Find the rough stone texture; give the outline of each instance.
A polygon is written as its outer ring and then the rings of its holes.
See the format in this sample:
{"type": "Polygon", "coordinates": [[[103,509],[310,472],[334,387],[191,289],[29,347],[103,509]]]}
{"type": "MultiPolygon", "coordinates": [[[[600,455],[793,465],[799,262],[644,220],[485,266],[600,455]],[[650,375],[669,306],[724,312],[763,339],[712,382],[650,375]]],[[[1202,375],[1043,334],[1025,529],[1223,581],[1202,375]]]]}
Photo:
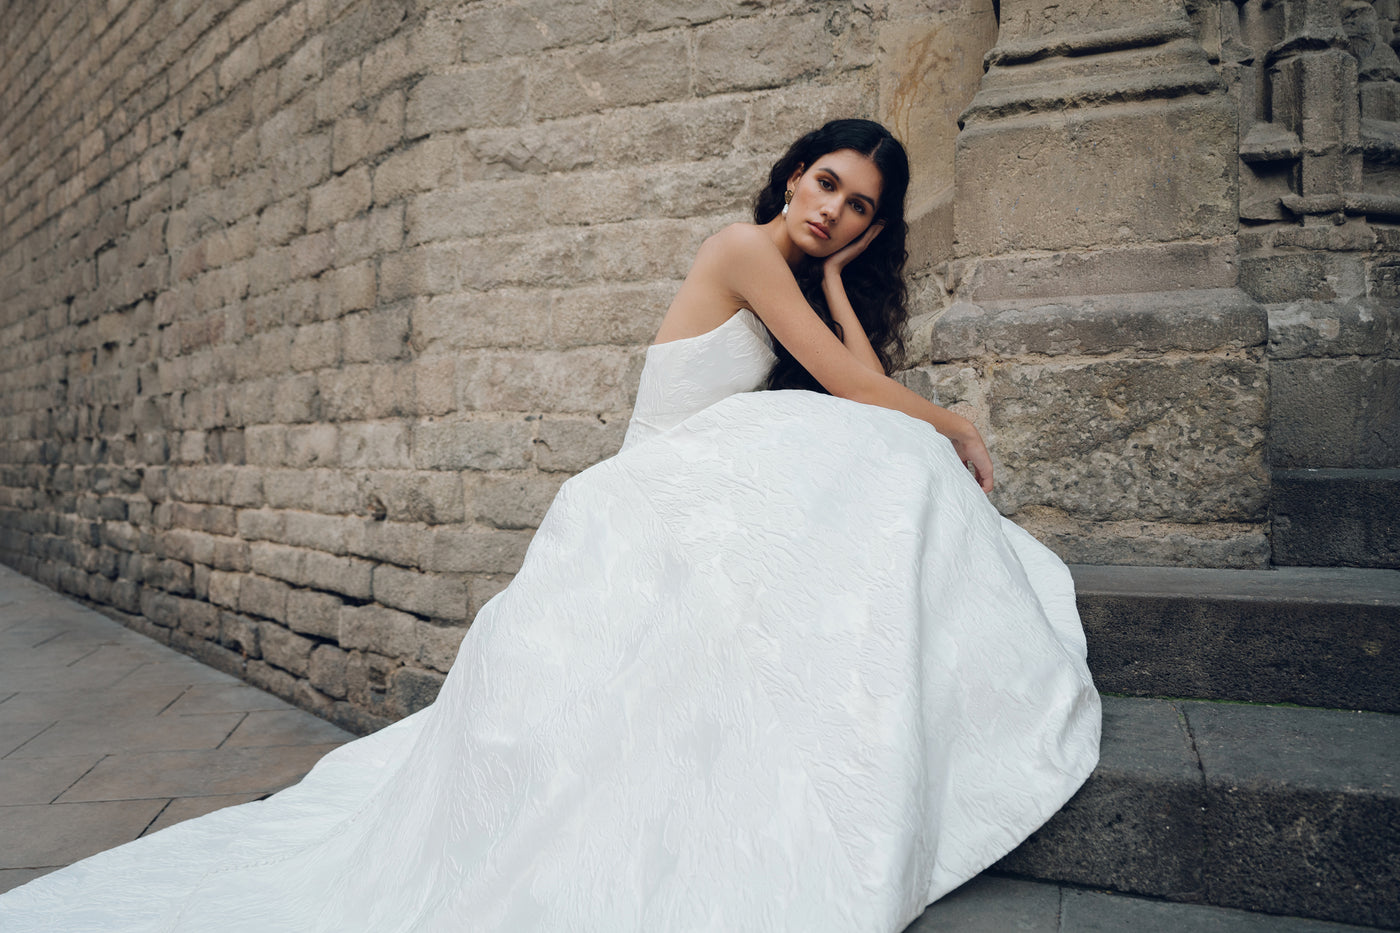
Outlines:
{"type": "Polygon", "coordinates": [[[1374,567],[1400,569],[1400,469],[1373,469],[1363,470],[1317,469],[1274,471],[1273,478],[1274,491],[1271,508],[1274,561],[1280,565],[1374,567]]]}
{"type": "Polygon", "coordinates": [[[1388,570],[1327,568],[1284,568],[1266,571],[1074,565],[1079,612],[1091,648],[1090,663],[1097,687],[1106,692],[1136,696],[1169,696],[1279,703],[1400,713],[1400,573],[1388,570]]]}
{"type": "Polygon", "coordinates": [[[1109,698],[1105,698],[1102,759],[1093,776],[1060,812],[995,867],[1009,873],[1192,902],[1203,902],[1387,928],[1400,924],[1400,901],[1391,880],[1397,869],[1394,841],[1400,818],[1394,749],[1400,738],[1400,718],[1383,714],[1216,703],[1109,698]]]}
{"type": "Polygon", "coordinates": [[[702,238],[741,216],[765,167],[792,137],[838,114],[882,117],[911,145],[912,386],[980,418],[1000,463],[999,505],[1069,558],[1105,562],[1257,567],[1269,561],[1269,456],[1273,467],[1396,467],[1395,395],[1400,87],[1392,58],[1395,5],[1215,0],[989,0],[652,4],[505,0],[470,4],[225,0],[196,4],[71,0],[10,9],[0,67],[0,561],[112,611],[144,632],[313,707],[379,724],[429,697],[471,615],[508,581],[558,484],[618,449],[644,347],[702,238]]]}

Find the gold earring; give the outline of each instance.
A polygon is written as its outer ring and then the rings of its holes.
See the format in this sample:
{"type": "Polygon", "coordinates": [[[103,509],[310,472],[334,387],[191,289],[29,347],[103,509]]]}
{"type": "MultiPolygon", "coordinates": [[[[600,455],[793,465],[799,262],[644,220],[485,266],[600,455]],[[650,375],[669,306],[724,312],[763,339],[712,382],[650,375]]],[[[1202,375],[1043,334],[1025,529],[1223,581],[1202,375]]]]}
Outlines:
{"type": "Polygon", "coordinates": [[[785,216],[789,213],[789,206],[793,198],[794,193],[792,189],[786,189],[784,197],[784,206],[781,213],[785,216]]]}

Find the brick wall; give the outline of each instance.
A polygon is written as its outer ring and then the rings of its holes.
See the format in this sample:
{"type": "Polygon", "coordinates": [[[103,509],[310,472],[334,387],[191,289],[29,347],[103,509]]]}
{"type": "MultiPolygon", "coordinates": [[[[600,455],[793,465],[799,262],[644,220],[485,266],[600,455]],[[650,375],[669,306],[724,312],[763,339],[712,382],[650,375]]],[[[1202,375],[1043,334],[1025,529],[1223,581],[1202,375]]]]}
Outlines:
{"type": "Polygon", "coordinates": [[[841,3],[468,2],[453,4],[328,0],[61,0],[6,5],[0,78],[0,560],[117,615],[132,626],[353,728],[368,729],[430,702],[471,617],[516,571],[532,531],[561,481],[619,446],[645,346],[700,240],[741,216],[770,159],[795,135],[833,115],[879,115],[881,36],[899,32],[888,5],[863,13],[841,3]]]}

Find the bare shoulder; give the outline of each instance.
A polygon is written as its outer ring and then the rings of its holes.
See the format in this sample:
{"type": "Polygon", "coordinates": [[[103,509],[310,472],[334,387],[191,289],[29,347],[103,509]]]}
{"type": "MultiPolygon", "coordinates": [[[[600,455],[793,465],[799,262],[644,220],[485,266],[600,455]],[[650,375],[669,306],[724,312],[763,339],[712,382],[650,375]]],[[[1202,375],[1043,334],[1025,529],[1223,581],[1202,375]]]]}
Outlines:
{"type": "Polygon", "coordinates": [[[766,266],[776,263],[786,266],[776,246],[761,227],[746,223],[735,223],[727,226],[705,240],[697,255],[696,264],[712,265],[726,270],[749,267],[756,264],[766,266]]]}

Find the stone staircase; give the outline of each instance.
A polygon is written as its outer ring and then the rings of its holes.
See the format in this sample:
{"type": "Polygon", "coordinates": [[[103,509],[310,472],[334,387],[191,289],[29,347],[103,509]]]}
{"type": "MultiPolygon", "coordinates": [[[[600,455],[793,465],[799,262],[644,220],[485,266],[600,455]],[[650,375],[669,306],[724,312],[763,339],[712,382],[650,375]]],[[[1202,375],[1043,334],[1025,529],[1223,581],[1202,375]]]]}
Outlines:
{"type": "Polygon", "coordinates": [[[1043,828],[997,865],[998,872],[1176,900],[1385,928],[1400,928],[1400,715],[1400,570],[1339,567],[1287,567],[1263,571],[1136,567],[1078,566],[1074,570],[1096,684],[1105,695],[1102,763],[1078,795],[1043,828]]]}

